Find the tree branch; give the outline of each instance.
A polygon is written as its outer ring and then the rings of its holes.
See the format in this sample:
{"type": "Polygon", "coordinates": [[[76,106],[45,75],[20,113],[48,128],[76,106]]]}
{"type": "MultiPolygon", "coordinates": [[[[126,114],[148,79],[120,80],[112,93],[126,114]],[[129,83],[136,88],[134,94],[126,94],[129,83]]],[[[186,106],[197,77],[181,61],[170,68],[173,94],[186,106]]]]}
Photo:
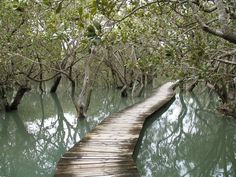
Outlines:
{"type": "Polygon", "coordinates": [[[128,14],[126,15],[122,18],[118,20],[115,20],[117,24],[118,23],[122,21],[136,13],[136,12],[149,6],[156,3],[160,2],[160,0],[156,0],[158,1],[152,1],[154,2],[147,3],[144,5],[138,7],[133,10],[128,14]]]}
{"type": "Polygon", "coordinates": [[[200,26],[203,30],[204,31],[219,37],[228,41],[229,42],[236,44],[236,32],[227,30],[228,31],[224,31],[217,29],[212,28],[205,23],[200,17],[198,14],[197,10],[193,3],[190,3],[190,5],[193,11],[193,15],[196,20],[200,26]]]}
{"type": "Polygon", "coordinates": [[[226,64],[236,65],[236,62],[231,61],[227,60],[222,60],[224,59],[215,58],[217,59],[213,59],[219,61],[226,64]]]}
{"type": "Polygon", "coordinates": [[[69,79],[70,79],[70,78],[69,74],[62,70],[61,70],[54,68],[51,67],[46,64],[42,63],[40,63],[29,58],[18,53],[8,53],[9,56],[17,56],[21,57],[21,58],[26,60],[32,63],[39,64],[41,64],[47,68],[51,69],[51,70],[55,71],[64,75],[69,79]]]}

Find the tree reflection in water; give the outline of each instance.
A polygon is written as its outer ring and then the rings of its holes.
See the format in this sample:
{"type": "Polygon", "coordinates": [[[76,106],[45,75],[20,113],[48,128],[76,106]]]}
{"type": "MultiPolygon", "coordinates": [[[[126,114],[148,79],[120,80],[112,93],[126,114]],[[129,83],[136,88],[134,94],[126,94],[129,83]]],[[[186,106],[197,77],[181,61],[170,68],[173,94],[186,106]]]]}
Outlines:
{"type": "Polygon", "coordinates": [[[217,177],[219,176],[230,177],[236,176],[236,120],[225,118],[214,110],[216,101],[216,98],[212,95],[206,92],[196,94],[185,94],[181,93],[176,96],[176,99],[173,103],[162,115],[158,114],[154,114],[145,124],[145,128],[142,133],[142,137],[139,144],[136,149],[137,151],[135,157],[138,168],[142,176],[153,177],[208,177],[212,176],[217,177]]]}
{"type": "Polygon", "coordinates": [[[52,95],[48,94],[41,95],[37,93],[30,93],[25,97],[20,106],[18,111],[12,113],[0,114],[0,177],[51,177],[53,176],[56,163],[64,152],[76,142],[80,140],[83,136],[107,116],[113,112],[115,112],[133,103],[132,100],[125,100],[121,99],[118,91],[110,90],[97,90],[94,94],[91,101],[91,108],[88,113],[88,118],[84,119],[77,119],[74,108],[71,102],[70,93],[64,91],[58,92],[59,95],[53,94],[52,95]]]}

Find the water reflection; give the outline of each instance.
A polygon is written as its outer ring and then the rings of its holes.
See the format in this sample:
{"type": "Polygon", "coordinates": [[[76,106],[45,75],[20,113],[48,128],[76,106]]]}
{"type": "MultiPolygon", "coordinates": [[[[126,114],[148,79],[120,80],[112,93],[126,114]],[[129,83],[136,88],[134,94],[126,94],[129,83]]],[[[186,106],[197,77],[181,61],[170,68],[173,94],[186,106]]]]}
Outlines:
{"type": "Polygon", "coordinates": [[[143,134],[140,145],[135,159],[138,167],[142,176],[151,177],[207,177],[211,176],[218,177],[231,177],[236,176],[236,121],[232,119],[226,119],[213,110],[216,106],[216,98],[214,95],[204,92],[195,94],[185,94],[181,93],[176,96],[176,99],[166,112],[165,111],[162,115],[158,114],[153,115],[145,124],[145,130],[141,133],[143,134]]]}
{"type": "Polygon", "coordinates": [[[17,112],[4,114],[0,114],[0,177],[49,177],[53,176],[56,163],[64,152],[83,137],[89,131],[107,116],[113,112],[115,112],[133,103],[133,100],[121,99],[118,91],[98,89],[92,96],[91,104],[91,108],[88,113],[88,119],[77,119],[74,108],[70,98],[70,93],[65,90],[61,90],[58,95],[56,94],[46,94],[42,95],[37,93],[32,92],[27,95],[22,102],[17,112]]]}

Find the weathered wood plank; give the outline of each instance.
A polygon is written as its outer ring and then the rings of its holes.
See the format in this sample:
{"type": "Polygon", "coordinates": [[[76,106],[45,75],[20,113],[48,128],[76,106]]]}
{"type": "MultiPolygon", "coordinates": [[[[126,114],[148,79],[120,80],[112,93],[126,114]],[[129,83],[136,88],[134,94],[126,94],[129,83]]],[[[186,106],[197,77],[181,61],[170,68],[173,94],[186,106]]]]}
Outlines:
{"type": "MultiPolygon", "coordinates": [[[[122,153],[123,152],[118,153],[110,152],[103,152],[99,153],[95,151],[96,152],[90,151],[84,151],[82,152],[67,152],[62,156],[65,157],[80,158],[82,158],[87,157],[85,158],[92,157],[100,157],[105,158],[107,157],[114,158],[118,157],[116,158],[122,157],[122,156],[126,158],[126,156],[129,156],[130,154],[124,152],[122,153]]],[[[132,156],[132,153],[131,154],[132,156]]]]}
{"type": "Polygon", "coordinates": [[[93,166],[94,164],[98,164],[113,163],[111,164],[115,163],[119,163],[117,164],[124,163],[131,163],[135,164],[134,163],[132,159],[125,158],[121,158],[113,159],[109,158],[105,159],[106,158],[92,158],[76,159],[71,159],[61,158],[58,163],[58,166],[63,165],[88,165],[93,166]]]}
{"type": "Polygon", "coordinates": [[[168,102],[169,102],[174,95],[173,88],[176,83],[168,82],[162,86],[149,98],[142,102],[129,107],[117,113],[115,113],[103,121],[93,130],[84,137],[81,141],[77,143],[61,157],[57,165],[54,177],[120,177],[139,177],[137,169],[132,159],[133,152],[145,119],[159,109],[168,102]]]}
{"type": "Polygon", "coordinates": [[[79,174],[79,176],[87,176],[102,175],[100,176],[107,175],[113,175],[117,173],[137,172],[137,168],[135,166],[121,167],[112,167],[94,168],[93,167],[87,168],[70,168],[70,166],[66,167],[68,168],[62,169],[58,169],[56,172],[56,174],[79,174]]]}
{"type": "Polygon", "coordinates": [[[137,171],[137,170],[135,171],[121,172],[117,172],[114,176],[113,174],[105,175],[97,175],[97,174],[85,176],[81,174],[55,174],[54,177],[140,177],[140,176],[137,171]]]}

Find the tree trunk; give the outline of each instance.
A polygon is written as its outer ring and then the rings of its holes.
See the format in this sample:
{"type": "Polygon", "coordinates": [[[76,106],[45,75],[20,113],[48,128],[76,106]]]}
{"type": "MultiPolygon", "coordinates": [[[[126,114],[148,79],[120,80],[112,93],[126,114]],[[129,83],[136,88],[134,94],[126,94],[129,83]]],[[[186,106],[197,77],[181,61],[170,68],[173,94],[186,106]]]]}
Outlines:
{"type": "Polygon", "coordinates": [[[40,91],[43,93],[44,92],[43,87],[42,83],[43,85],[42,79],[43,81],[43,68],[42,63],[40,58],[38,58],[39,65],[40,71],[39,78],[41,81],[39,84],[40,91]]]}
{"type": "Polygon", "coordinates": [[[121,97],[127,97],[128,95],[127,89],[127,85],[124,85],[122,89],[121,90],[121,97]]]}
{"type": "Polygon", "coordinates": [[[139,90],[138,90],[136,95],[137,97],[141,97],[142,94],[145,87],[142,80],[141,81],[141,82],[139,90]]]}
{"type": "Polygon", "coordinates": [[[188,86],[186,90],[190,92],[192,92],[195,87],[196,87],[198,83],[198,79],[196,80],[188,86]]]}
{"type": "Polygon", "coordinates": [[[236,85],[233,80],[229,83],[228,88],[228,99],[231,100],[235,100],[235,98],[236,86],[234,85],[236,85]]]}
{"type": "Polygon", "coordinates": [[[62,77],[61,75],[58,75],[55,79],[53,84],[50,90],[51,93],[55,93],[56,92],[62,77]]]}
{"type": "Polygon", "coordinates": [[[144,88],[143,79],[143,75],[142,73],[138,73],[136,76],[133,86],[132,91],[132,95],[131,93],[132,97],[140,97],[142,93],[144,88]],[[140,79],[141,80],[138,80],[138,76],[140,79]],[[139,85],[139,88],[136,87],[139,85]]]}
{"type": "Polygon", "coordinates": [[[71,98],[76,110],[78,116],[79,118],[80,113],[80,109],[78,104],[77,103],[75,96],[75,81],[71,80],[70,79],[71,83],[71,98]]]}
{"type": "Polygon", "coordinates": [[[87,92],[85,104],[85,112],[87,112],[90,104],[92,92],[93,88],[92,90],[92,86],[91,85],[87,92]]]}
{"type": "Polygon", "coordinates": [[[8,104],[7,99],[5,93],[5,91],[3,87],[1,87],[0,90],[0,99],[1,97],[0,102],[0,111],[5,109],[5,108],[8,104]]]}
{"type": "Polygon", "coordinates": [[[135,79],[133,82],[133,85],[131,95],[133,97],[135,97],[136,86],[138,85],[138,74],[136,74],[135,79]]]}
{"type": "MultiPolygon", "coordinates": [[[[50,90],[50,93],[55,93],[56,92],[59,85],[62,77],[60,73],[54,80],[54,82],[50,90]]],[[[65,57],[59,65],[60,66],[57,66],[59,70],[64,70],[66,67],[66,65],[68,61],[70,55],[66,56],[65,57]]]]}
{"type": "Polygon", "coordinates": [[[18,87],[20,88],[18,89],[13,101],[10,105],[6,104],[5,109],[7,112],[14,111],[12,110],[17,110],[18,106],[20,103],[20,102],[22,99],[25,93],[29,91],[30,89],[29,87],[21,86],[22,87],[18,87]]]}
{"type": "Polygon", "coordinates": [[[89,100],[85,97],[87,97],[87,93],[90,86],[90,74],[89,61],[86,61],[85,72],[83,83],[82,89],[80,93],[78,102],[77,102],[79,110],[79,112],[78,117],[80,118],[84,118],[85,116],[86,110],[89,108],[86,108],[87,103],[85,103],[89,100]]]}

